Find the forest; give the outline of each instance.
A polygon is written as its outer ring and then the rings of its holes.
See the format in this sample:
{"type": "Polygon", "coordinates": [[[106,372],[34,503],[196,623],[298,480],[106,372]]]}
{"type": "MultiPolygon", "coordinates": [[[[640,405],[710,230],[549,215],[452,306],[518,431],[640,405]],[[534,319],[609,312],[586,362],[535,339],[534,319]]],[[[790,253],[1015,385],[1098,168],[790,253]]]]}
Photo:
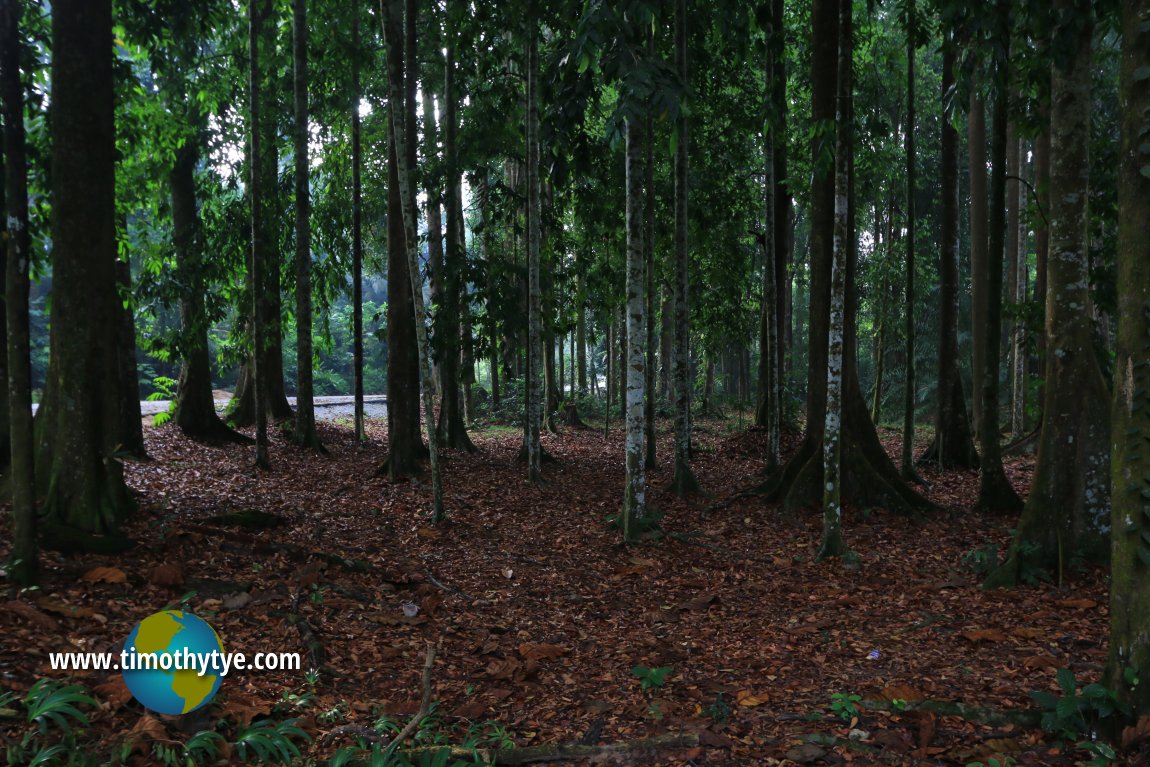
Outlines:
{"type": "Polygon", "coordinates": [[[0,297],[0,752],[5,764],[59,766],[610,764],[1150,765],[1150,576],[1150,0],[505,0],[0,0],[3,256],[0,297]]]}

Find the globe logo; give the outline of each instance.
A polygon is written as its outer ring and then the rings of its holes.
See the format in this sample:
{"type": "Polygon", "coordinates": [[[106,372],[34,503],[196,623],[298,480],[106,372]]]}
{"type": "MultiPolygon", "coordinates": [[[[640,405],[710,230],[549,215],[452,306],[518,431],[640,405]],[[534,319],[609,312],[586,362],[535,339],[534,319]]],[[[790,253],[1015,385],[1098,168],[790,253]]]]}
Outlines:
{"type": "Polygon", "coordinates": [[[136,624],[125,641],[120,664],[125,684],[134,697],[147,708],[160,714],[173,715],[186,714],[208,703],[218,691],[223,675],[223,648],[220,638],[209,624],[191,613],[178,610],[166,610],[151,615],[136,624]]]}

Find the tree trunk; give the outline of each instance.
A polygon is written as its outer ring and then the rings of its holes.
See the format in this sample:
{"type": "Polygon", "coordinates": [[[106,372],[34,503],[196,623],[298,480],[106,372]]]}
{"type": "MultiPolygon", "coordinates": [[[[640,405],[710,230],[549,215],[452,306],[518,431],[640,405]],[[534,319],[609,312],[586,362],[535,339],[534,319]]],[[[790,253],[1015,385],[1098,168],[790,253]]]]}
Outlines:
{"type": "Polygon", "coordinates": [[[958,360],[959,226],[958,151],[959,137],[953,126],[953,103],[948,108],[946,96],[954,87],[955,49],[952,35],[943,45],[943,63],[942,86],[944,109],[941,142],[941,194],[942,198],[940,232],[939,293],[938,401],[934,441],[919,460],[936,462],[942,468],[977,468],[979,464],[967,411],[963,382],[958,360]]]}
{"type": "Polygon", "coordinates": [[[541,482],[541,452],[540,434],[542,423],[544,394],[540,377],[542,358],[542,323],[540,277],[540,212],[538,84],[538,21],[534,16],[535,9],[533,4],[528,18],[527,93],[527,123],[526,127],[528,204],[527,208],[528,230],[527,262],[528,266],[528,373],[526,405],[526,431],[525,438],[529,481],[536,484],[541,482]]]}
{"type": "Polygon", "coordinates": [[[362,98],[360,79],[360,12],[358,0],[352,0],[352,48],[351,55],[352,89],[351,130],[352,198],[351,202],[352,230],[353,377],[354,399],[354,428],[357,441],[362,442],[366,440],[364,417],[364,361],[362,296],[363,278],[362,272],[363,254],[362,229],[362,183],[361,179],[362,157],[360,103],[362,98]]]}
{"type": "Polygon", "coordinates": [[[121,374],[116,353],[120,322],[116,269],[115,209],[115,153],[112,52],[107,45],[112,33],[111,0],[56,0],[52,15],[52,243],[53,290],[49,374],[52,395],[46,397],[37,417],[43,425],[42,455],[36,472],[45,489],[41,517],[57,542],[66,537],[83,547],[100,545],[94,536],[117,533],[120,522],[132,507],[120,461],[112,456],[119,450],[121,374]]]}
{"type": "Polygon", "coordinates": [[[997,512],[1017,511],[1023,504],[1005,475],[1001,457],[999,405],[1000,346],[1002,318],[1003,265],[1005,246],[1005,168],[1008,101],[1010,31],[1008,25],[1009,11],[1004,1],[1000,0],[993,11],[998,29],[997,39],[1002,51],[995,62],[992,114],[990,208],[985,293],[985,324],[981,327],[976,323],[976,338],[981,335],[985,357],[981,371],[982,410],[978,429],[981,459],[980,487],[977,507],[983,510],[997,512]]]}
{"type": "Polygon", "coordinates": [[[628,543],[637,540],[642,518],[646,516],[646,480],[643,458],[643,444],[646,430],[644,405],[646,376],[645,341],[647,329],[645,319],[646,256],[644,244],[644,192],[643,131],[639,118],[633,117],[627,120],[625,128],[626,222],[627,255],[626,264],[626,306],[625,427],[625,487],[622,520],[623,537],[628,543]]]}
{"type": "MultiPolygon", "coordinates": [[[[688,157],[689,127],[685,108],[679,109],[673,129],[677,137],[673,161],[674,189],[674,268],[675,338],[674,361],[675,419],[675,466],[672,489],[680,498],[699,489],[698,482],[690,468],[690,375],[689,352],[689,295],[688,202],[689,198],[688,157]]],[[[674,65],[681,82],[686,86],[690,82],[688,68],[687,29],[688,21],[686,0],[674,0],[674,65]]]]}
{"type": "Polygon", "coordinates": [[[885,273],[880,286],[880,294],[876,301],[878,314],[876,321],[877,327],[874,351],[875,380],[871,398],[870,413],[872,420],[875,424],[880,424],[882,415],[883,388],[885,368],[887,324],[886,311],[886,298],[890,290],[885,273]]]}
{"type": "Polygon", "coordinates": [[[401,204],[404,252],[406,256],[408,281],[407,292],[411,299],[418,365],[418,376],[427,428],[432,479],[433,501],[432,522],[437,523],[445,519],[442,479],[432,386],[432,374],[427,329],[427,317],[423,296],[423,286],[418,264],[418,242],[414,184],[412,180],[415,133],[415,84],[416,74],[415,41],[416,11],[415,0],[406,0],[406,35],[402,35],[403,0],[382,0],[381,13],[387,52],[389,106],[401,204]]]}
{"type": "Polygon", "coordinates": [[[970,224],[972,376],[973,380],[972,413],[977,438],[981,430],[983,406],[983,380],[987,357],[985,341],[985,330],[987,319],[988,291],[987,222],[988,218],[986,164],[985,105],[978,91],[978,83],[972,81],[968,121],[968,145],[970,200],[969,212],[970,224]]]}
{"type": "Polygon", "coordinates": [[[29,308],[31,238],[28,226],[28,192],[26,138],[24,127],[24,93],[20,75],[21,40],[19,26],[22,3],[17,0],[0,0],[0,98],[2,102],[4,133],[4,210],[7,232],[5,281],[6,373],[7,408],[11,413],[9,425],[9,481],[12,505],[12,548],[9,572],[13,582],[23,587],[35,586],[39,580],[39,552],[37,534],[36,496],[31,401],[31,382],[29,308]]]}
{"type": "MultiPolygon", "coordinates": [[[[1007,176],[1006,259],[1007,296],[1008,306],[1018,307],[1018,271],[1020,258],[1019,245],[1020,217],[1020,194],[1022,187],[1020,176],[1019,142],[1015,119],[1008,119],[1006,170],[1007,176]]],[[[1002,340],[1007,352],[1009,368],[1008,382],[1010,389],[1010,434],[1016,439],[1022,436],[1023,432],[1021,401],[1019,395],[1022,386],[1017,374],[1016,341],[1021,323],[1008,319],[1004,324],[1002,340]]]]}
{"type": "MultiPolygon", "coordinates": [[[[396,109],[388,109],[388,214],[387,219],[388,275],[387,335],[388,340],[387,379],[387,405],[389,453],[381,472],[386,472],[392,481],[419,473],[421,460],[428,452],[422,441],[420,425],[420,362],[418,354],[413,293],[406,248],[405,219],[415,215],[406,208],[415,201],[401,194],[400,163],[407,160],[397,150],[399,134],[404,131],[404,49],[401,5],[389,14],[395,29],[383,31],[388,37],[388,61],[389,79],[396,78],[393,90],[401,100],[396,109]]],[[[396,0],[382,0],[385,6],[396,0]]]]}
{"type": "Polygon", "coordinates": [[[588,376],[586,318],[586,291],[585,278],[582,259],[577,256],[576,270],[577,274],[576,317],[576,359],[578,382],[578,390],[580,394],[586,395],[589,391],[588,382],[588,376]]]}
{"type": "Polygon", "coordinates": [[[764,230],[762,239],[763,261],[763,293],[760,320],[760,352],[758,376],[758,400],[756,412],[756,425],[767,429],[767,469],[772,472],[779,464],[781,378],[779,290],[780,284],[778,265],[779,257],[777,231],[780,225],[776,217],[778,210],[776,199],[781,190],[775,175],[777,163],[774,157],[779,150],[780,134],[776,123],[778,116],[772,110],[777,104],[774,91],[786,84],[776,80],[777,70],[774,59],[780,55],[779,41],[782,34],[782,18],[774,16],[766,47],[767,59],[764,71],[766,75],[765,100],[767,116],[764,126],[764,230]]]}
{"type": "MultiPolygon", "coordinates": [[[[268,370],[266,353],[269,333],[266,326],[270,318],[266,312],[268,285],[265,275],[266,268],[267,234],[265,226],[268,222],[264,183],[268,178],[265,174],[265,156],[263,144],[265,129],[262,123],[262,74],[260,64],[260,50],[263,27],[271,11],[271,0],[249,0],[250,98],[250,192],[251,244],[249,266],[252,289],[252,319],[253,353],[250,365],[251,384],[249,395],[252,399],[256,432],[256,465],[263,470],[271,469],[268,451],[268,370]]],[[[239,385],[235,396],[240,397],[239,385]]]]}
{"type": "MultiPolygon", "coordinates": [[[[1035,223],[1035,254],[1036,258],[1035,289],[1035,301],[1043,312],[1042,327],[1045,327],[1045,317],[1048,253],[1049,255],[1049,224],[1048,220],[1050,207],[1049,185],[1050,171],[1050,147],[1049,114],[1039,113],[1043,120],[1043,130],[1035,139],[1034,153],[1036,204],[1041,212],[1035,223]]],[[[1041,376],[1045,369],[1047,352],[1045,332],[1038,334],[1037,345],[1037,374],[1041,376]]],[[[1037,393],[1037,405],[1041,409],[1045,400],[1045,382],[1041,380],[1037,393]]],[[[1039,422],[1043,419],[1040,411],[1039,422]]]]}
{"type": "Polygon", "coordinates": [[[1150,242],[1145,235],[1146,221],[1150,218],[1150,163],[1143,149],[1150,110],[1150,93],[1141,74],[1150,64],[1150,0],[1132,0],[1123,5],[1123,52],[1120,88],[1123,118],[1119,183],[1118,306],[1118,335],[1112,432],[1112,542],[1110,620],[1110,660],[1105,679],[1108,687],[1133,709],[1133,721],[1150,712],[1150,685],[1145,684],[1144,669],[1150,668],[1150,578],[1146,578],[1150,517],[1146,513],[1146,495],[1150,490],[1150,454],[1145,449],[1150,429],[1150,370],[1145,349],[1150,333],[1150,242]],[[1126,668],[1135,668],[1142,683],[1125,677],[1126,668]]]}
{"type": "MultiPolygon", "coordinates": [[[[1048,356],[1046,372],[1047,385],[1037,463],[1031,489],[1007,563],[989,577],[988,586],[1016,583],[1022,568],[1029,566],[1056,566],[1060,575],[1073,557],[1102,558],[1110,531],[1110,431],[1107,388],[1092,344],[1091,305],[1089,270],[1088,206],[1091,93],[1091,43],[1093,15],[1087,12],[1077,34],[1077,46],[1065,70],[1055,64],[1051,81],[1051,257],[1048,264],[1047,345],[1054,352],[1048,356]]],[[[1075,0],[1063,0],[1055,5],[1070,14],[1075,8],[1075,0]]],[[[1119,532],[1130,525],[1120,524],[1119,532]]]]}
{"type": "Polygon", "coordinates": [[[915,321],[915,258],[916,236],[916,164],[915,141],[916,120],[915,109],[915,60],[917,48],[914,37],[915,13],[914,0],[909,0],[907,7],[907,123],[905,133],[905,148],[907,225],[904,317],[905,321],[905,358],[904,414],[901,463],[901,475],[908,480],[919,480],[914,468],[914,444],[916,400],[915,321]]]}
{"type": "Polygon", "coordinates": [[[308,142],[309,138],[308,87],[308,49],[307,0],[292,0],[293,14],[293,67],[294,123],[293,127],[295,178],[295,278],[297,342],[297,375],[296,416],[294,440],[297,444],[316,450],[324,450],[316,429],[314,404],[311,273],[311,240],[308,142]]]}
{"type": "MultiPolygon", "coordinates": [[[[773,0],[771,44],[773,48],[771,84],[772,150],[774,191],[773,195],[772,238],[773,265],[775,272],[775,302],[777,315],[775,325],[776,344],[774,416],[780,436],[783,426],[784,373],[787,363],[787,351],[791,340],[789,332],[790,302],[790,255],[793,219],[791,191],[788,186],[787,163],[788,140],[787,125],[787,84],[784,0],[773,0]]],[[[778,442],[778,437],[768,439],[772,446],[778,442]]]]}
{"type": "Polygon", "coordinates": [[[136,356],[137,349],[132,296],[130,266],[127,261],[117,259],[115,267],[117,280],[116,313],[117,327],[117,357],[120,387],[119,401],[120,409],[119,447],[118,451],[139,458],[147,458],[143,434],[137,361],[136,356]]]}
{"type": "MultiPolygon", "coordinates": [[[[652,118],[648,109],[644,127],[644,175],[642,181],[645,187],[644,220],[643,238],[644,252],[645,305],[644,310],[645,338],[644,381],[644,440],[645,454],[644,465],[646,470],[657,469],[657,455],[655,409],[655,375],[657,360],[656,331],[655,232],[654,149],[655,137],[652,118]]],[[[648,39],[648,57],[655,59],[655,40],[652,34],[648,39]]]]}
{"type": "Polygon", "coordinates": [[[850,235],[848,176],[853,139],[848,110],[852,91],[853,25],[852,0],[837,0],[838,12],[837,88],[835,130],[833,235],[826,377],[826,399],[823,434],[823,490],[822,494],[823,520],[822,541],[817,555],[818,559],[841,556],[846,549],[842,534],[842,446],[844,347],[846,331],[844,319],[847,264],[850,246],[848,239],[850,235]]]}

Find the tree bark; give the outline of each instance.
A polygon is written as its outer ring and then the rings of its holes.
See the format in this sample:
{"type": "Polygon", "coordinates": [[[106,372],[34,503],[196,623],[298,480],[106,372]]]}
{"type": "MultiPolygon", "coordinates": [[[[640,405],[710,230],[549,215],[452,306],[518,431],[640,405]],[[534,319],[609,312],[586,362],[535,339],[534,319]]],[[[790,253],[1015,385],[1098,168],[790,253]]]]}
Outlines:
{"type": "Polygon", "coordinates": [[[445,519],[442,479],[432,386],[432,374],[422,280],[418,264],[418,237],[416,231],[417,220],[414,185],[412,181],[415,133],[415,28],[417,14],[415,0],[406,0],[406,40],[401,45],[401,34],[404,5],[403,0],[381,0],[381,18],[387,50],[389,107],[393,134],[402,216],[404,252],[406,256],[408,281],[407,291],[411,298],[418,364],[418,375],[425,421],[427,426],[433,498],[432,522],[437,523],[445,519]],[[406,83],[406,95],[402,90],[406,83]]]}
{"type": "Polygon", "coordinates": [[[623,538],[628,542],[637,541],[647,506],[643,446],[646,429],[644,404],[646,377],[645,341],[646,337],[646,254],[644,244],[644,192],[643,131],[640,118],[633,117],[627,120],[625,128],[626,224],[627,247],[625,292],[627,317],[625,327],[626,358],[625,375],[626,392],[625,451],[625,488],[622,519],[623,538]]]}
{"type": "MultiPolygon", "coordinates": [[[[690,467],[689,282],[688,215],[688,151],[689,129],[686,111],[681,104],[673,129],[677,137],[674,156],[674,210],[675,338],[674,361],[675,407],[675,466],[672,489],[680,498],[699,490],[699,484],[690,467]]],[[[685,88],[689,82],[687,40],[687,15],[686,0],[674,0],[674,66],[685,88]]]]}
{"type": "Polygon", "coordinates": [[[914,468],[914,442],[916,406],[915,307],[916,189],[916,164],[915,141],[916,120],[915,107],[915,59],[917,50],[914,27],[916,23],[914,0],[909,0],[907,7],[907,121],[904,144],[905,148],[907,227],[905,278],[905,358],[904,417],[902,441],[901,474],[905,480],[920,480],[914,468]]]}
{"type": "Polygon", "coordinates": [[[266,309],[268,284],[265,276],[267,243],[266,225],[268,221],[264,184],[266,180],[263,144],[265,128],[262,124],[262,74],[260,64],[260,51],[264,25],[271,11],[271,0],[250,0],[249,9],[250,88],[250,165],[251,243],[249,270],[252,277],[252,316],[253,354],[250,366],[252,382],[251,388],[256,431],[256,465],[263,470],[271,469],[268,452],[267,411],[269,396],[267,356],[268,332],[266,325],[269,319],[266,309]]]}
{"type": "Polygon", "coordinates": [[[1002,317],[1003,264],[1005,247],[1005,169],[1008,110],[1008,97],[1010,41],[1009,9],[1004,0],[999,0],[993,11],[997,29],[997,44],[1001,48],[995,62],[992,114],[990,210],[986,266],[985,325],[975,325],[976,333],[981,335],[985,357],[981,371],[982,410],[978,430],[980,444],[981,464],[980,486],[977,507],[985,511],[1000,512],[1018,511],[1023,504],[1005,474],[1001,458],[999,403],[1000,348],[1002,317]]]}
{"type": "Polygon", "coordinates": [[[538,20],[535,15],[536,9],[533,2],[528,16],[527,95],[527,123],[526,127],[528,204],[527,209],[528,319],[528,367],[526,429],[525,438],[529,481],[536,484],[541,482],[541,447],[540,438],[544,404],[544,393],[540,376],[542,365],[542,314],[540,280],[540,212],[538,84],[538,20]]]}
{"type": "Polygon", "coordinates": [[[117,342],[116,347],[120,388],[119,400],[120,424],[118,439],[120,445],[118,452],[138,458],[146,458],[146,449],[144,441],[136,354],[137,350],[131,283],[130,265],[127,261],[117,258],[116,265],[117,294],[115,302],[117,327],[117,342]]]}
{"type": "Polygon", "coordinates": [[[53,291],[49,375],[51,391],[37,415],[43,425],[38,479],[46,487],[41,515],[53,536],[79,538],[81,545],[97,545],[96,535],[117,535],[120,522],[133,506],[123,479],[122,463],[116,458],[121,430],[121,373],[116,351],[120,322],[116,271],[115,202],[115,152],[112,51],[108,45],[112,34],[111,0],[56,0],[52,16],[52,241],[53,291]]]}
{"type": "Polygon", "coordinates": [[[967,411],[963,382],[958,361],[959,221],[958,156],[959,136],[953,125],[953,103],[948,108],[946,95],[954,89],[955,47],[952,34],[943,44],[943,72],[942,76],[943,110],[941,145],[941,203],[939,281],[939,341],[937,390],[938,394],[935,434],[932,444],[921,457],[919,461],[931,461],[943,468],[977,468],[979,463],[967,411]]]}
{"type": "Polygon", "coordinates": [[[5,278],[6,404],[10,409],[8,467],[12,506],[12,543],[10,574],[12,581],[23,587],[35,586],[39,580],[39,557],[31,400],[31,382],[29,308],[31,239],[28,227],[28,182],[23,90],[20,73],[21,38],[19,28],[22,3],[17,0],[0,0],[0,101],[3,111],[4,137],[4,210],[7,233],[5,278]]]}
{"type": "MultiPolygon", "coordinates": [[[[1007,304],[1015,308],[1020,305],[1018,294],[1019,285],[1018,274],[1020,258],[1019,240],[1020,224],[1020,196],[1022,187],[1020,175],[1019,139],[1015,119],[1008,119],[1006,171],[1007,175],[1006,259],[1007,304]]],[[[1004,327],[1002,339],[1006,349],[1009,368],[1008,382],[1010,389],[1010,434],[1016,439],[1023,436],[1021,384],[1018,373],[1018,346],[1015,342],[1022,324],[1010,319],[1003,323],[1004,327]]]]}
{"type": "Polygon", "coordinates": [[[983,380],[987,356],[985,341],[985,329],[987,320],[988,286],[987,228],[988,222],[986,160],[985,105],[978,91],[978,83],[972,80],[968,120],[968,148],[970,197],[969,216],[970,220],[971,308],[972,388],[972,414],[977,438],[981,431],[983,404],[983,380]]]}
{"type": "MultiPolygon", "coordinates": [[[[643,242],[644,252],[645,305],[644,310],[645,340],[644,379],[644,440],[645,454],[644,465],[646,470],[657,469],[657,457],[655,407],[655,372],[657,360],[656,332],[655,229],[654,148],[655,139],[653,122],[649,110],[644,123],[644,174],[642,179],[645,189],[643,242]]],[[[655,55],[654,35],[648,37],[648,56],[654,59],[655,55]]]]}
{"type": "Polygon", "coordinates": [[[352,197],[351,201],[352,233],[353,374],[354,404],[354,428],[357,441],[366,441],[364,403],[364,370],[362,270],[363,258],[362,223],[362,183],[361,179],[362,159],[360,104],[362,98],[360,76],[360,12],[358,0],[352,0],[351,6],[352,24],[351,76],[352,80],[351,130],[352,197]]]}
{"type": "Polygon", "coordinates": [[[297,375],[296,416],[294,440],[297,444],[315,450],[324,450],[316,429],[314,406],[311,273],[310,172],[309,163],[308,54],[307,0],[293,0],[293,82],[294,122],[293,129],[295,176],[295,285],[297,340],[297,375]]]}
{"type": "MultiPolygon", "coordinates": [[[[414,217],[414,212],[407,209],[415,200],[401,194],[400,162],[408,159],[400,156],[398,136],[405,130],[404,38],[401,6],[390,13],[390,22],[396,29],[383,29],[388,36],[388,62],[389,80],[393,78],[397,81],[390,89],[401,100],[396,109],[388,109],[389,140],[387,241],[388,247],[388,320],[387,405],[389,454],[382,469],[393,480],[419,473],[421,460],[428,452],[422,441],[420,425],[420,369],[416,333],[416,319],[406,240],[405,219],[414,217]]],[[[381,9],[387,11],[386,6],[396,0],[381,0],[381,9]]]]}
{"type": "Polygon", "coordinates": [[[1133,0],[1124,4],[1122,17],[1123,49],[1119,89],[1123,117],[1119,177],[1118,312],[1118,335],[1111,439],[1112,533],[1110,623],[1110,659],[1105,677],[1107,687],[1132,708],[1134,720],[1150,712],[1150,686],[1145,683],[1144,670],[1150,668],[1150,580],[1146,577],[1150,518],[1146,511],[1146,495],[1150,487],[1150,455],[1145,448],[1150,432],[1150,368],[1145,349],[1150,336],[1150,243],[1145,234],[1146,221],[1150,219],[1150,160],[1142,148],[1150,122],[1150,90],[1142,73],[1150,66],[1150,0],[1133,0]],[[1139,684],[1125,677],[1126,668],[1138,669],[1139,684]]]}
{"type": "Polygon", "coordinates": [[[1055,64],[1052,73],[1051,148],[1051,256],[1049,261],[1046,334],[1048,347],[1046,396],[1037,462],[1032,485],[1007,562],[987,579],[990,586],[1016,583],[1022,568],[1055,566],[1060,574],[1074,557],[1100,558],[1105,552],[1110,531],[1110,428],[1107,403],[1109,392],[1093,349],[1090,296],[1088,218],[1089,161],[1093,14],[1075,0],[1061,0],[1055,6],[1067,15],[1078,12],[1076,46],[1065,70],[1055,64]]]}

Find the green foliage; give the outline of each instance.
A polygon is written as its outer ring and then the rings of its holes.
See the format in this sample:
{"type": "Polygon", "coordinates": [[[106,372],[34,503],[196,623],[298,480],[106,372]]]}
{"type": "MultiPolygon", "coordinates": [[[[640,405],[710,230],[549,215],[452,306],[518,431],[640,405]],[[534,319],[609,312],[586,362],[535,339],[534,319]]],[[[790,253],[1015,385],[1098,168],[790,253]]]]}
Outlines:
{"type": "MultiPolygon", "coordinates": [[[[1124,718],[1130,715],[1130,708],[1116,697],[1114,692],[1102,684],[1092,683],[1084,686],[1079,693],[1076,677],[1069,668],[1060,668],[1057,673],[1057,681],[1061,692],[1061,696],[1045,691],[1031,691],[1030,696],[1045,710],[1041,722],[1042,729],[1068,739],[1076,739],[1086,736],[1093,736],[1098,730],[1101,722],[1117,716],[1124,718]]],[[[1125,673],[1136,682],[1138,672],[1127,669],[1125,673]]]]}
{"type": "Polygon", "coordinates": [[[268,719],[262,719],[253,722],[239,732],[234,743],[237,756],[246,761],[253,758],[263,764],[288,764],[301,755],[295,739],[306,741],[310,740],[309,736],[297,726],[298,719],[290,719],[279,722],[268,719]]]}
{"type": "Polygon", "coordinates": [[[86,763],[77,744],[78,737],[88,725],[88,718],[78,707],[97,705],[81,686],[44,678],[37,681],[25,694],[21,700],[13,691],[0,695],[0,710],[7,709],[18,715],[18,709],[9,707],[22,706],[28,727],[20,741],[10,741],[6,748],[7,764],[52,765],[80,765],[86,763]]]}
{"type": "Polygon", "coordinates": [[[665,684],[669,675],[673,672],[673,667],[656,667],[652,668],[640,665],[631,668],[631,673],[640,680],[642,690],[646,690],[654,688],[662,688],[665,684]]]}
{"type": "Polygon", "coordinates": [[[729,703],[725,698],[722,692],[719,692],[713,702],[703,710],[703,715],[710,717],[716,724],[724,724],[729,720],[732,713],[732,709],[729,703]]]}
{"type": "MultiPolygon", "coordinates": [[[[504,727],[494,722],[472,723],[465,728],[459,726],[445,727],[436,713],[437,704],[433,704],[431,712],[422,722],[412,738],[410,749],[427,749],[411,757],[401,751],[393,752],[381,743],[368,744],[362,737],[356,737],[356,744],[338,749],[328,760],[327,767],[348,767],[352,765],[365,765],[369,767],[464,767],[470,765],[487,763],[479,753],[478,749],[497,749],[514,747],[514,743],[504,727]],[[467,758],[459,757],[460,752],[472,752],[467,758]]],[[[394,736],[403,728],[398,722],[385,715],[374,721],[372,729],[383,735],[394,736]]]]}
{"type": "Polygon", "coordinates": [[[978,761],[968,762],[964,767],[1012,767],[1016,763],[1014,759],[1008,756],[1000,755],[988,758],[986,762],[978,761]]]}
{"type": "Polygon", "coordinates": [[[842,693],[834,693],[831,697],[830,709],[839,718],[845,721],[850,721],[859,717],[861,713],[860,709],[858,705],[862,699],[861,695],[842,693]]]}
{"type": "Polygon", "coordinates": [[[977,576],[985,576],[999,565],[999,549],[997,545],[992,543],[987,543],[980,547],[969,551],[962,558],[962,564],[971,569],[977,576]]]}

